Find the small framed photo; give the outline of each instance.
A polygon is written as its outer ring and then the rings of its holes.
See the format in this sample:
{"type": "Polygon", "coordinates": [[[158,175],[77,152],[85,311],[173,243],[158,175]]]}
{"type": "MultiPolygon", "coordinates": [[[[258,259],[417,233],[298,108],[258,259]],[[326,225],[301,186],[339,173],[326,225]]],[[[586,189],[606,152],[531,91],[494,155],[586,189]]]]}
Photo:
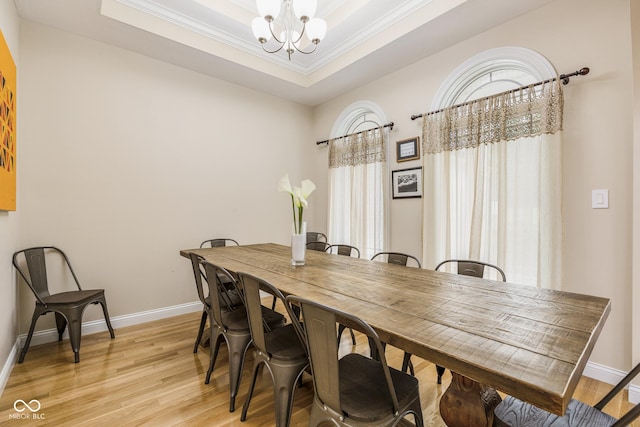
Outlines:
{"type": "Polygon", "coordinates": [[[414,137],[414,138],[398,141],[397,142],[397,162],[401,162],[406,161],[420,159],[419,142],[419,137],[414,137]]]}
{"type": "Polygon", "coordinates": [[[418,198],[422,197],[422,167],[397,170],[392,171],[392,195],[393,199],[406,198],[418,198]]]}

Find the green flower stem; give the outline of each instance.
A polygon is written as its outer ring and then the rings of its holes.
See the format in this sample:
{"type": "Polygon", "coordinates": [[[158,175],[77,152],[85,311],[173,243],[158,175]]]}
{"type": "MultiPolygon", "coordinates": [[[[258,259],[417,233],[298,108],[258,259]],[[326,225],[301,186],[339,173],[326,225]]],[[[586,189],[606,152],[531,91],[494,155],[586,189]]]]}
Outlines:
{"type": "Polygon", "coordinates": [[[293,193],[291,193],[292,205],[293,220],[294,226],[294,233],[299,235],[296,222],[296,220],[295,201],[293,193]]]}

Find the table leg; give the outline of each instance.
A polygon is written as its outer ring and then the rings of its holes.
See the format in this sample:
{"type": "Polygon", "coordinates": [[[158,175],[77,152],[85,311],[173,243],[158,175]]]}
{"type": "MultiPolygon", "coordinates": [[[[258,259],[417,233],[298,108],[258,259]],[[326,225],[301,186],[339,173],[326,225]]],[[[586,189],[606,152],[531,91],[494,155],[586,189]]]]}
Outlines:
{"type": "Polygon", "coordinates": [[[493,389],[461,375],[452,372],[452,378],[451,383],[441,398],[440,403],[440,411],[442,418],[448,427],[466,427],[470,426],[479,427],[490,427],[493,425],[494,409],[501,401],[499,394],[493,389]]]}

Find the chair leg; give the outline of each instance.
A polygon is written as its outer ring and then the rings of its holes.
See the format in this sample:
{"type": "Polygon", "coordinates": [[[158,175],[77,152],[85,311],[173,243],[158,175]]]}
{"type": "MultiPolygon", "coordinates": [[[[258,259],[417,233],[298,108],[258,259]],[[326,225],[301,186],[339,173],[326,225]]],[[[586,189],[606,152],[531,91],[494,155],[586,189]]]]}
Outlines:
{"type": "Polygon", "coordinates": [[[436,364],[437,378],[437,384],[441,384],[441,380],[443,375],[445,371],[445,368],[441,366],[437,365],[436,364]]]}
{"type": "Polygon", "coordinates": [[[295,391],[295,387],[298,380],[302,375],[307,363],[303,363],[282,365],[278,364],[271,364],[275,401],[275,411],[276,427],[289,427],[295,391]]]}
{"type": "Polygon", "coordinates": [[[202,338],[203,332],[206,324],[207,314],[206,310],[204,308],[203,310],[201,320],[198,332],[196,341],[195,341],[193,353],[197,353],[200,342],[202,338]]]}
{"type": "Polygon", "coordinates": [[[20,354],[19,358],[18,363],[23,363],[24,359],[29,348],[32,337],[35,327],[37,321],[41,314],[44,314],[38,310],[35,310],[33,314],[32,320],[29,331],[27,337],[20,354]]]}
{"type": "MultiPolygon", "coordinates": [[[[338,328],[338,338],[337,336],[338,344],[339,344],[341,336],[343,332],[346,328],[347,327],[341,324],[340,324],[338,328]]],[[[350,327],[349,329],[351,336],[353,345],[356,345],[356,341],[354,333],[352,329],[350,327]]]]}
{"type": "Polygon", "coordinates": [[[411,376],[415,376],[414,366],[413,365],[411,361],[411,354],[406,352],[404,354],[402,368],[402,372],[410,372],[411,376]]]}
{"type": "Polygon", "coordinates": [[[69,318],[68,323],[70,343],[74,354],[75,363],[79,363],[79,350],[81,342],[81,318],[82,314],[81,310],[76,310],[72,313],[69,313],[69,318]]]}
{"type": "Polygon", "coordinates": [[[235,407],[235,400],[238,392],[245,356],[251,342],[251,336],[247,334],[240,336],[229,336],[227,339],[227,343],[229,355],[230,396],[230,404],[229,411],[234,413],[235,407]]]}
{"type": "Polygon", "coordinates": [[[114,339],[115,337],[114,331],[110,321],[110,316],[109,316],[105,298],[104,297],[98,302],[101,304],[106,323],[109,330],[111,339],[114,339]]]}
{"type": "Polygon", "coordinates": [[[67,324],[67,320],[65,316],[61,313],[57,312],[55,312],[56,327],[58,332],[58,342],[62,341],[64,331],[65,331],[67,324]]]}
{"type": "Polygon", "coordinates": [[[211,326],[211,332],[212,330],[210,341],[210,361],[208,370],[205,379],[205,384],[209,384],[211,375],[214,369],[215,364],[217,357],[222,338],[224,337],[220,334],[217,334],[213,332],[215,328],[211,326]],[[215,341],[215,345],[213,348],[212,346],[215,341]]]}
{"type": "MultiPolygon", "coordinates": [[[[260,364],[264,361],[256,359],[254,366],[252,378],[248,392],[242,411],[240,420],[245,421],[250,402],[254,391],[255,385],[259,371],[260,364]]],[[[257,358],[257,353],[256,356],[257,358]]]]}

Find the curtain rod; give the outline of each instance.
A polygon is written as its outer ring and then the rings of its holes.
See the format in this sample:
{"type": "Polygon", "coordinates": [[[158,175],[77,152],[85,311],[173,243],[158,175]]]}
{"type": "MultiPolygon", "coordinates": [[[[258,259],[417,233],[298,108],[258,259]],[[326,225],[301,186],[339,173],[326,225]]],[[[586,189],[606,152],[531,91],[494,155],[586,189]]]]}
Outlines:
{"type": "Polygon", "coordinates": [[[584,67],[576,72],[566,74],[562,74],[558,77],[538,82],[531,85],[522,86],[518,88],[502,92],[489,96],[477,99],[463,103],[440,109],[426,113],[417,115],[412,115],[410,120],[415,120],[424,116],[435,114],[443,111],[448,108],[453,108],[468,105],[475,102],[488,99],[493,97],[511,93],[519,90],[528,88],[530,86],[537,86],[542,84],[560,79],[564,85],[568,84],[571,76],[582,76],[588,74],[590,70],[588,67],[584,67]]]}
{"type": "MultiPolygon", "coordinates": [[[[370,129],[363,131],[351,134],[345,135],[339,137],[333,138],[331,139],[341,139],[349,136],[361,134],[368,131],[373,130],[375,130],[389,127],[391,131],[392,130],[394,126],[394,122],[390,122],[380,127],[370,129]]],[[[325,141],[320,141],[316,142],[317,145],[326,144],[328,144],[329,140],[323,140],[325,141]]]]}

